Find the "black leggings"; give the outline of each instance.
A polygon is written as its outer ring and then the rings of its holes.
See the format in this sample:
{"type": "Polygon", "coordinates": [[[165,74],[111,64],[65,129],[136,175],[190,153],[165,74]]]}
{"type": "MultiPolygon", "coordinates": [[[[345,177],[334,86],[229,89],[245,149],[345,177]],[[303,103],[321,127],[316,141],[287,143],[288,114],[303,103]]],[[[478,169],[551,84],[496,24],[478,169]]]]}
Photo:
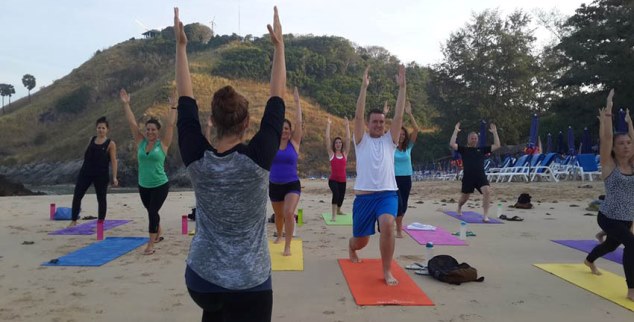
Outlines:
{"type": "Polygon", "coordinates": [[[593,263],[597,259],[617,249],[622,244],[625,246],[623,254],[623,265],[627,286],[630,290],[634,288],[634,235],[631,230],[632,225],[632,221],[623,221],[611,219],[600,212],[597,218],[598,223],[601,228],[607,235],[605,241],[593,249],[586,258],[589,262],[593,263]]]}
{"type": "Polygon", "coordinates": [[[340,209],[341,207],[345,196],[346,186],[346,182],[338,182],[333,180],[329,180],[328,183],[329,187],[332,192],[333,196],[332,197],[332,204],[336,204],[340,209]]]}
{"type": "Polygon", "coordinates": [[[398,209],[397,216],[403,216],[407,210],[408,205],[408,201],[412,185],[411,176],[397,176],[395,177],[398,189],[398,209]]]}
{"type": "Polygon", "coordinates": [[[72,220],[75,221],[79,219],[79,215],[81,208],[81,202],[87,190],[91,184],[94,185],[95,190],[98,203],[98,217],[100,220],[104,220],[106,216],[107,206],[107,202],[106,197],[109,180],[108,174],[97,176],[85,175],[80,173],[77,180],[72,201],[72,220]]]}
{"type": "Polygon", "coordinates": [[[272,290],[249,292],[221,293],[201,293],[188,289],[190,295],[196,304],[203,309],[202,322],[218,322],[222,321],[241,322],[271,322],[273,296],[272,298],[272,290]]]}
{"type": "Polygon", "coordinates": [[[158,233],[158,229],[160,221],[159,211],[168,195],[169,189],[169,182],[154,188],[146,188],[139,186],[139,191],[142,202],[144,206],[148,211],[149,225],[149,233],[158,233]]]}

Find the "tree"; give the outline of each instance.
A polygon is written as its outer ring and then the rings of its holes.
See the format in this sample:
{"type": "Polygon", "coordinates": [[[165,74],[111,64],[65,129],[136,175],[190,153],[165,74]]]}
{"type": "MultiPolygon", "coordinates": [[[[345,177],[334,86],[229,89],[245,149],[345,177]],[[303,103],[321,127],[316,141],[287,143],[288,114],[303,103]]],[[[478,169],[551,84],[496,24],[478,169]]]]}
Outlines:
{"type": "Polygon", "coordinates": [[[560,75],[554,84],[562,93],[562,97],[553,103],[552,112],[556,114],[562,130],[569,120],[574,120],[573,128],[581,130],[585,125],[597,132],[596,109],[604,104],[608,91],[613,88],[617,91],[614,99],[615,107],[626,107],[634,101],[634,94],[631,90],[634,86],[634,73],[631,69],[634,64],[634,55],[632,51],[634,44],[634,9],[630,0],[596,0],[589,4],[582,4],[565,23],[566,33],[554,49],[557,59],[553,61],[552,67],[560,75]]]}
{"type": "Polygon", "coordinates": [[[22,79],[22,81],[23,85],[27,88],[28,92],[28,97],[30,102],[30,92],[36,85],[36,80],[34,76],[29,74],[25,74],[22,79]]]}
{"type": "Polygon", "coordinates": [[[203,44],[207,44],[213,36],[212,30],[208,27],[204,25],[197,23],[193,23],[185,26],[184,29],[186,34],[189,41],[195,43],[197,42],[203,44]]]}
{"type": "Polygon", "coordinates": [[[0,84],[0,96],[2,96],[2,103],[3,115],[5,111],[4,106],[4,98],[5,96],[9,96],[9,106],[10,104],[10,99],[13,94],[15,94],[15,90],[13,85],[9,84],[0,84]]]}
{"type": "Polygon", "coordinates": [[[531,17],[521,11],[516,11],[505,18],[501,18],[497,10],[487,10],[474,16],[472,21],[456,32],[452,33],[442,49],[444,57],[441,63],[433,66],[428,89],[429,100],[438,108],[437,124],[448,139],[456,122],[461,121],[464,130],[477,130],[481,119],[497,123],[502,139],[506,144],[524,143],[528,136],[528,128],[531,112],[539,108],[538,58],[532,54],[535,38],[529,26],[531,17]]]}

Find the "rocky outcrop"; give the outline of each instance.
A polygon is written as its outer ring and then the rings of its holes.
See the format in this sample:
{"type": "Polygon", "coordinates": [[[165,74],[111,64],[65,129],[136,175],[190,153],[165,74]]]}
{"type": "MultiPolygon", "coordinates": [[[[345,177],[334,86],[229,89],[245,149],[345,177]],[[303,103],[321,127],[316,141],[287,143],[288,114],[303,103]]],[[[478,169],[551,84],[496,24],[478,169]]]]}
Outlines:
{"type": "Polygon", "coordinates": [[[11,181],[4,176],[0,176],[0,196],[20,196],[31,195],[44,194],[39,192],[34,192],[26,188],[25,188],[23,184],[11,181]]]}

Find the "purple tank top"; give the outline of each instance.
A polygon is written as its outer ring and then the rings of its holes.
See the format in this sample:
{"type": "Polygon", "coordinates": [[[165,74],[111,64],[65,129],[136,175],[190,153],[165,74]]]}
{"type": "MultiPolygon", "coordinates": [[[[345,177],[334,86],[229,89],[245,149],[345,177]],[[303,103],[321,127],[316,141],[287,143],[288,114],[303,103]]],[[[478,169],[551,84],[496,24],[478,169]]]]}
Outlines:
{"type": "Polygon", "coordinates": [[[298,156],[290,140],[284,150],[278,150],[271,167],[269,180],[273,183],[282,184],[300,180],[299,179],[297,173],[297,164],[298,156]]]}

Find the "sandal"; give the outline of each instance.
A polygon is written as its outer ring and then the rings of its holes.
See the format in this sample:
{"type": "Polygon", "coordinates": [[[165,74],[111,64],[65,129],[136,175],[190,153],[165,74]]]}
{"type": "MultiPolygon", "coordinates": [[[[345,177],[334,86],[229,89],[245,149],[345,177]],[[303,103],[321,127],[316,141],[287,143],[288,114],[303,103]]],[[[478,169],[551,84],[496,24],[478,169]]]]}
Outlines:
{"type": "Polygon", "coordinates": [[[156,250],[154,249],[150,250],[146,250],[141,254],[146,255],[150,255],[154,254],[156,250]]]}
{"type": "Polygon", "coordinates": [[[429,275],[429,272],[427,268],[423,268],[425,269],[422,269],[414,271],[415,274],[420,275],[429,275]]]}
{"type": "Polygon", "coordinates": [[[507,218],[508,221],[523,221],[524,219],[518,216],[513,216],[515,217],[507,218]]]}
{"type": "Polygon", "coordinates": [[[427,266],[420,263],[415,263],[411,264],[404,267],[408,270],[416,270],[427,269],[427,266]]]}

